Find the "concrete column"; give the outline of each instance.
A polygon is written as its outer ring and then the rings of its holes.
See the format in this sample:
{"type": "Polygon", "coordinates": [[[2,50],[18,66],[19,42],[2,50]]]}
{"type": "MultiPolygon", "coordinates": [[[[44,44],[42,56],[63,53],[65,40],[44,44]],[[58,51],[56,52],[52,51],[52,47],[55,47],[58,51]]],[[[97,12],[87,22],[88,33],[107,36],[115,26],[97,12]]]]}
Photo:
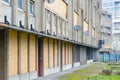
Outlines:
{"type": "MultiPolygon", "coordinates": [[[[39,33],[41,31],[43,26],[42,27],[43,23],[42,19],[43,20],[42,18],[44,17],[42,17],[43,15],[42,11],[43,13],[42,9],[43,11],[43,7],[44,3],[43,5],[43,0],[35,0],[35,7],[36,5],[35,10],[36,23],[36,29],[39,33]]],[[[44,22],[44,24],[45,24],[45,23],[44,22]]]]}
{"type": "Polygon", "coordinates": [[[58,38],[58,31],[59,27],[58,29],[59,25],[59,17],[57,15],[57,20],[56,31],[56,35],[58,38]]]}
{"type": "Polygon", "coordinates": [[[27,29],[29,29],[29,25],[30,27],[29,22],[29,6],[30,0],[25,0],[25,6],[26,4],[25,9],[25,25],[27,29]]]}
{"type": "Polygon", "coordinates": [[[89,5],[88,3],[88,9],[89,15],[86,16],[88,16],[89,28],[89,37],[88,41],[89,39],[88,44],[91,44],[92,38],[93,40],[92,35],[92,30],[91,17],[92,13],[91,12],[91,8],[92,4],[91,6],[91,0],[88,0],[89,5]]]}
{"type": "Polygon", "coordinates": [[[75,45],[73,43],[72,50],[72,67],[74,67],[75,57],[75,45]]]}
{"type": "Polygon", "coordinates": [[[60,69],[61,72],[62,70],[62,59],[61,61],[62,57],[61,59],[62,55],[61,53],[62,51],[61,47],[62,49],[62,47],[60,39],[58,42],[58,62],[60,69]]]}
{"type": "MultiPolygon", "coordinates": [[[[50,21],[51,19],[50,24],[50,33],[52,36],[53,27],[52,23],[53,25],[53,15],[51,11],[50,13],[50,21]]],[[[45,14],[44,13],[44,15],[45,15],[45,14]]],[[[45,23],[45,22],[44,21],[44,23],[45,23]]],[[[45,27],[46,27],[46,26],[45,25],[45,27]]]]}
{"type": "MultiPolygon", "coordinates": [[[[81,42],[82,40],[82,31],[83,25],[82,24],[83,18],[82,20],[83,14],[82,16],[82,11],[83,10],[79,9],[78,14],[79,14],[78,21],[78,25],[80,25],[80,32],[79,30],[77,34],[78,36],[78,42],[81,42]]],[[[80,2],[78,2],[79,4],[78,5],[80,6],[80,2]]],[[[79,7],[79,8],[80,8],[81,7],[79,7]]]]}
{"type": "Polygon", "coordinates": [[[18,26],[17,25],[17,12],[18,4],[17,0],[11,0],[12,10],[12,25],[18,26]]]}
{"type": "Polygon", "coordinates": [[[45,31],[45,4],[43,0],[39,0],[41,1],[41,14],[39,13],[41,16],[41,21],[42,19],[41,23],[42,23],[41,27],[41,31],[45,31]]]}
{"type": "Polygon", "coordinates": [[[73,21],[74,23],[73,16],[73,0],[69,0],[68,5],[68,12],[67,16],[68,14],[67,20],[68,18],[68,31],[69,31],[68,35],[70,40],[72,40],[74,35],[73,34],[73,21]]]}

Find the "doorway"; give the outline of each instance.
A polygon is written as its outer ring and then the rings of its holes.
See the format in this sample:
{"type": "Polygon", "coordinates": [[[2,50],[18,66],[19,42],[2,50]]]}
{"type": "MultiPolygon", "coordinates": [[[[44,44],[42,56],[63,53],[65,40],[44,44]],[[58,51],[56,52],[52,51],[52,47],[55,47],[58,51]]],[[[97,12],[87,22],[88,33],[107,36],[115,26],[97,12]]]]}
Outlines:
{"type": "Polygon", "coordinates": [[[43,75],[43,66],[42,68],[43,64],[43,56],[42,51],[43,53],[42,49],[43,51],[43,38],[38,38],[38,75],[39,77],[43,75]]]}
{"type": "Polygon", "coordinates": [[[0,29],[0,80],[6,80],[6,75],[7,75],[5,71],[6,71],[7,58],[5,57],[7,57],[6,52],[7,54],[6,50],[7,51],[5,47],[6,47],[6,38],[5,40],[6,34],[6,30],[2,29],[0,29]]]}

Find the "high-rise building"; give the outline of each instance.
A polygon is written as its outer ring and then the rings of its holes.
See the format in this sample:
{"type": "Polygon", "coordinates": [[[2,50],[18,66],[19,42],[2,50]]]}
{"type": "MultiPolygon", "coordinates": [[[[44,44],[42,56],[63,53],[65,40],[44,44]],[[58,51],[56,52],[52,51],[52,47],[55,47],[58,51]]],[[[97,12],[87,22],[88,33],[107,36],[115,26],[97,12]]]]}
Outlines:
{"type": "Polygon", "coordinates": [[[102,8],[103,10],[108,12],[112,14],[112,32],[114,36],[119,35],[120,35],[120,0],[102,0],[102,8]]]}
{"type": "Polygon", "coordinates": [[[107,12],[104,12],[103,10],[101,17],[101,29],[100,27],[101,35],[101,39],[103,42],[102,46],[101,44],[101,49],[98,51],[101,53],[110,53],[111,51],[111,45],[110,47],[111,42],[112,34],[111,36],[112,31],[111,27],[112,29],[112,15],[107,12]]]}
{"type": "Polygon", "coordinates": [[[111,47],[114,52],[115,53],[119,53],[120,52],[120,48],[116,45],[120,45],[120,36],[119,38],[120,34],[120,0],[102,0],[102,8],[103,10],[108,12],[112,14],[112,40],[113,40],[111,44],[111,47]]]}

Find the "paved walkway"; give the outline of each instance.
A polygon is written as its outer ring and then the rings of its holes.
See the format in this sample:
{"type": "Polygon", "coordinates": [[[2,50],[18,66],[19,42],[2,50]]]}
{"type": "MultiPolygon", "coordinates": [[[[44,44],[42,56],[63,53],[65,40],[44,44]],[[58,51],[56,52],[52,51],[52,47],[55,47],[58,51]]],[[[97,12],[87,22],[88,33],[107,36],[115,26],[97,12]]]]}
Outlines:
{"type": "Polygon", "coordinates": [[[60,80],[58,79],[57,78],[65,74],[67,74],[79,69],[81,69],[93,64],[94,63],[88,63],[90,64],[83,65],[79,67],[68,70],[59,72],[57,73],[51,74],[47,76],[43,77],[41,77],[35,80],[60,80]]]}

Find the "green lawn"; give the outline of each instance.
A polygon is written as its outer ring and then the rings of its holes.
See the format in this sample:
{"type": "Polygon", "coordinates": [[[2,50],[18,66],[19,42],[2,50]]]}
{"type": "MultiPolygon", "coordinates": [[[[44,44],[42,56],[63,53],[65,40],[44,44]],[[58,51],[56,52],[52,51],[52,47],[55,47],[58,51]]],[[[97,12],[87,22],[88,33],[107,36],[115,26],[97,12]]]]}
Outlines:
{"type": "Polygon", "coordinates": [[[120,68],[114,69],[116,68],[110,68],[112,67],[116,66],[115,67],[120,65],[113,64],[111,65],[110,63],[110,65],[107,63],[95,63],[85,68],[77,70],[71,73],[64,75],[60,77],[59,76],[59,80],[120,80],[120,75],[115,75],[117,74],[112,75],[114,74],[110,75],[101,75],[99,74],[103,71],[101,70],[112,70],[114,72],[119,72],[120,70],[120,68]]]}
{"type": "Polygon", "coordinates": [[[112,75],[108,76],[104,75],[96,75],[98,76],[91,77],[88,79],[86,80],[120,80],[120,76],[118,75],[112,75]]]}

